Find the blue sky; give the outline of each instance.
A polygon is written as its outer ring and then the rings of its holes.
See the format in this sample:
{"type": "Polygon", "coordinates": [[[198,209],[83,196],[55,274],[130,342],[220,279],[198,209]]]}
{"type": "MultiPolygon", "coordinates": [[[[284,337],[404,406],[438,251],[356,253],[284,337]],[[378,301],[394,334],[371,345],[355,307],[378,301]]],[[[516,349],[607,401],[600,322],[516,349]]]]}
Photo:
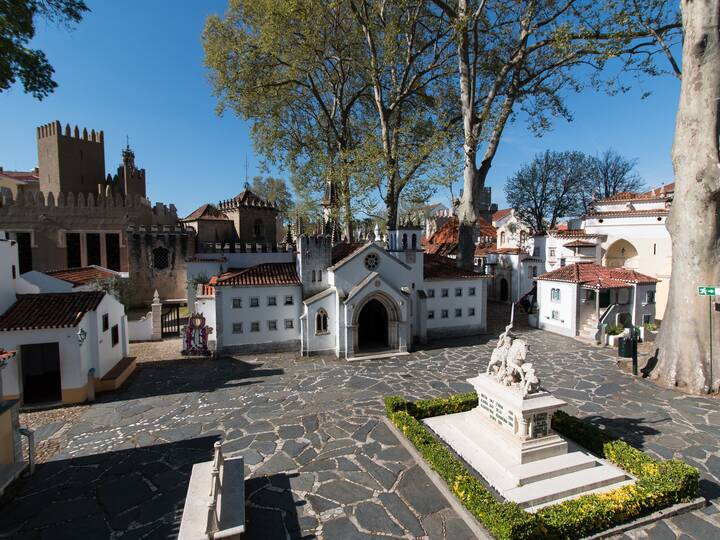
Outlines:
{"type": "MultiPolygon", "coordinates": [[[[74,31],[42,24],[33,45],[45,51],[56,71],[55,79],[60,85],[53,94],[41,102],[24,93],[19,85],[0,95],[0,165],[7,169],[30,169],[36,165],[35,126],[55,120],[105,131],[107,172],[116,170],[127,134],[136,155],[136,162],[147,170],[148,196],[153,201],[173,202],[183,216],[204,202],[214,202],[234,195],[243,189],[246,159],[250,178],[260,173],[261,161],[254,153],[248,124],[228,113],[220,119],[215,113],[215,101],[205,72],[200,36],[206,15],[224,11],[226,0],[87,1],[92,10],[74,31]]],[[[575,150],[596,153],[611,147],[628,157],[638,158],[638,170],[648,185],[657,185],[672,180],[670,155],[679,88],[679,82],[670,76],[644,82],[644,89],[654,93],[642,101],[640,88],[622,96],[610,97],[590,91],[568,97],[569,108],[575,114],[573,123],[557,120],[552,131],[537,139],[520,123],[509,127],[489,175],[494,199],[501,207],[505,205],[503,187],[506,178],[533,155],[546,149],[575,150]]],[[[446,203],[449,194],[440,191],[434,199],[446,203]]]]}

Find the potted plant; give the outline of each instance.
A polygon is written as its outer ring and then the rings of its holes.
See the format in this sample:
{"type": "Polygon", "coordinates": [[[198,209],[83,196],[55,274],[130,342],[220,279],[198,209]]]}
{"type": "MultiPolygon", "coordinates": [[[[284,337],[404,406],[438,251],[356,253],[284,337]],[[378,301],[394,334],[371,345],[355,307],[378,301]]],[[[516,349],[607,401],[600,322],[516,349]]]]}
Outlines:
{"type": "Polygon", "coordinates": [[[640,329],[640,336],[642,341],[646,341],[651,342],[655,341],[658,331],[658,327],[656,323],[645,323],[640,329]]]}
{"type": "Polygon", "coordinates": [[[617,324],[608,325],[605,332],[608,337],[608,346],[615,348],[617,345],[619,338],[623,336],[625,329],[623,325],[617,324]]]}

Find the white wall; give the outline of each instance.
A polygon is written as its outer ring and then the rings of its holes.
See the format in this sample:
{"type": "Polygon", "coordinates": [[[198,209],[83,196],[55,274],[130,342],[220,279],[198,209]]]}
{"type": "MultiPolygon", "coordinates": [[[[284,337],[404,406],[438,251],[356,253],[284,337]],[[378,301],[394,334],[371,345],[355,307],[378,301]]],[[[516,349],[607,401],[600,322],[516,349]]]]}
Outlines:
{"type": "Polygon", "coordinates": [[[399,290],[403,287],[408,287],[411,291],[414,287],[418,287],[422,284],[423,260],[423,252],[412,252],[416,262],[409,264],[405,262],[407,254],[403,252],[396,252],[397,258],[371,243],[371,247],[362,252],[329,275],[329,283],[342,291],[348,292],[363,280],[370,272],[365,266],[364,262],[367,255],[371,253],[378,254],[380,260],[377,270],[383,280],[395,289],[399,290]]]}
{"type": "Polygon", "coordinates": [[[578,284],[538,280],[538,302],[539,306],[538,321],[539,328],[568,336],[575,337],[577,329],[578,284]],[[560,302],[551,301],[551,289],[560,289],[560,302]],[[557,311],[559,316],[556,320],[552,316],[552,311],[557,311]]]}
{"type": "Polygon", "coordinates": [[[282,342],[300,339],[300,331],[299,318],[303,309],[300,286],[250,286],[238,287],[226,286],[216,287],[216,332],[218,348],[242,345],[282,342]],[[243,323],[242,333],[233,334],[233,323],[243,323]],[[293,295],[293,305],[287,306],[283,304],[285,295],[293,295]],[[233,308],[233,298],[241,298],[243,308],[233,308]],[[285,319],[292,319],[294,328],[286,330],[284,326],[285,319]],[[258,297],[260,307],[250,307],[251,297],[258,297]],[[269,330],[268,325],[269,320],[277,320],[277,330],[269,330]],[[268,299],[271,295],[276,298],[277,306],[268,306],[268,299]],[[251,332],[251,324],[256,321],[260,323],[258,332],[251,332]]]}
{"type": "Polygon", "coordinates": [[[19,276],[19,271],[17,245],[14,241],[6,240],[0,240],[0,314],[4,313],[16,300],[16,292],[17,280],[19,276]],[[13,279],[13,266],[15,269],[15,279],[13,279]]]}
{"type": "Polygon", "coordinates": [[[96,371],[96,378],[100,378],[113,368],[127,353],[127,323],[125,319],[124,306],[117,301],[112,295],[106,294],[95,312],[91,312],[86,317],[89,321],[88,336],[81,348],[87,347],[94,351],[92,365],[96,371]],[[118,345],[112,346],[112,329],[113,325],[118,325],[119,339],[118,345]],[[108,314],[109,324],[107,331],[102,332],[102,318],[103,314],[108,314]]]}
{"type": "Polygon", "coordinates": [[[135,320],[128,320],[127,326],[128,328],[128,335],[129,341],[148,341],[152,339],[153,328],[152,319],[152,312],[148,312],[146,315],[139,319],[135,320]]]}
{"type": "Polygon", "coordinates": [[[427,297],[426,303],[427,309],[426,319],[428,334],[437,333],[432,330],[468,327],[477,327],[484,330],[486,326],[487,288],[488,277],[478,279],[436,280],[428,280],[423,283],[423,289],[427,297]],[[448,297],[442,297],[442,289],[448,289],[448,297]],[[475,287],[475,296],[470,296],[469,291],[471,287],[475,287]],[[475,316],[469,315],[469,308],[475,308],[475,316]],[[447,310],[448,318],[442,318],[442,310],[447,310]],[[462,295],[456,297],[456,288],[460,288],[462,295]],[[455,314],[456,309],[461,309],[461,317],[455,314]],[[429,290],[434,290],[434,297],[430,297],[429,290]],[[434,317],[429,319],[430,311],[434,312],[434,317]]]}
{"type": "Polygon", "coordinates": [[[305,352],[338,352],[337,337],[340,333],[340,326],[338,316],[338,307],[337,294],[333,292],[313,302],[304,304],[304,311],[306,318],[306,332],[303,338],[305,352]],[[328,333],[324,334],[316,334],[316,316],[321,309],[326,310],[328,317],[328,333]]]}

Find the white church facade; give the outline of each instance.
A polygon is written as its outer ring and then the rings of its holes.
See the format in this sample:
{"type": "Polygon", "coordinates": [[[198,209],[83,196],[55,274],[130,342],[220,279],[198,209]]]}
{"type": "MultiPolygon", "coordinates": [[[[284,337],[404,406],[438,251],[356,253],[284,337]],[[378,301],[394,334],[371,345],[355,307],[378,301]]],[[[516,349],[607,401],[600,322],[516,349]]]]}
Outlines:
{"type": "Polygon", "coordinates": [[[277,253],[229,253],[188,263],[188,282],[197,284],[194,310],[203,313],[213,330],[215,348],[222,352],[250,352],[274,350],[290,350],[305,354],[329,354],[349,359],[359,356],[402,354],[419,344],[435,338],[477,334],[486,331],[487,287],[489,276],[458,269],[453,259],[424,253],[420,247],[421,229],[402,229],[390,232],[388,242],[344,243],[333,245],[328,236],[300,236],[297,240],[297,250],[277,253]],[[206,283],[202,283],[201,273],[213,273],[206,283]]]}

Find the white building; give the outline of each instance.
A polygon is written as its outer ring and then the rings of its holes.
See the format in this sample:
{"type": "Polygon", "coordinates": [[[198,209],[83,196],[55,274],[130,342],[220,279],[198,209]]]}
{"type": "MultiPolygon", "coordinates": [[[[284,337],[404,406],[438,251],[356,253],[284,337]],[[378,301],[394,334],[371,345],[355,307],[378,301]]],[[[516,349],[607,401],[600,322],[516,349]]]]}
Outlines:
{"type": "Polygon", "coordinates": [[[114,389],[131,373],[135,365],[128,356],[127,320],[123,305],[112,296],[101,291],[55,292],[25,293],[39,289],[18,275],[18,259],[16,242],[8,240],[0,240],[0,348],[16,351],[16,356],[3,372],[3,398],[16,399],[27,405],[35,403],[76,403],[94,399],[95,392],[114,389]]]}
{"type": "MultiPolygon", "coordinates": [[[[255,260],[245,260],[246,266],[234,269],[223,266],[234,264],[231,260],[217,263],[218,273],[205,285],[200,285],[194,309],[203,313],[211,326],[214,321],[216,348],[222,351],[294,350],[305,354],[333,354],[346,359],[365,354],[394,354],[406,352],[416,343],[423,343],[432,338],[480,333],[486,330],[487,276],[459,270],[451,259],[435,255],[426,255],[420,248],[421,229],[402,229],[391,231],[387,250],[380,242],[331,245],[329,237],[298,237],[297,252],[254,254],[255,260]]],[[[208,271],[208,262],[190,262],[188,266],[189,282],[193,283],[197,265],[208,271]]],[[[235,255],[250,254],[225,254],[228,259],[235,255]]],[[[244,262],[238,256],[236,263],[244,262]]]]}
{"type": "Polygon", "coordinates": [[[537,277],[538,324],[539,328],[572,337],[580,336],[595,340],[599,338],[600,325],[619,324],[625,326],[653,323],[655,319],[655,291],[657,280],[653,277],[638,273],[634,270],[622,268],[608,268],[589,262],[569,264],[537,277]]]}
{"type": "Polygon", "coordinates": [[[666,225],[674,193],[674,184],[668,184],[642,194],[623,192],[609,198],[593,201],[590,211],[583,218],[583,226],[586,233],[599,235],[602,237],[600,258],[604,266],[630,268],[654,277],[658,279],[657,292],[657,318],[662,319],[667,301],[671,271],[672,253],[671,241],[666,225]]]}

